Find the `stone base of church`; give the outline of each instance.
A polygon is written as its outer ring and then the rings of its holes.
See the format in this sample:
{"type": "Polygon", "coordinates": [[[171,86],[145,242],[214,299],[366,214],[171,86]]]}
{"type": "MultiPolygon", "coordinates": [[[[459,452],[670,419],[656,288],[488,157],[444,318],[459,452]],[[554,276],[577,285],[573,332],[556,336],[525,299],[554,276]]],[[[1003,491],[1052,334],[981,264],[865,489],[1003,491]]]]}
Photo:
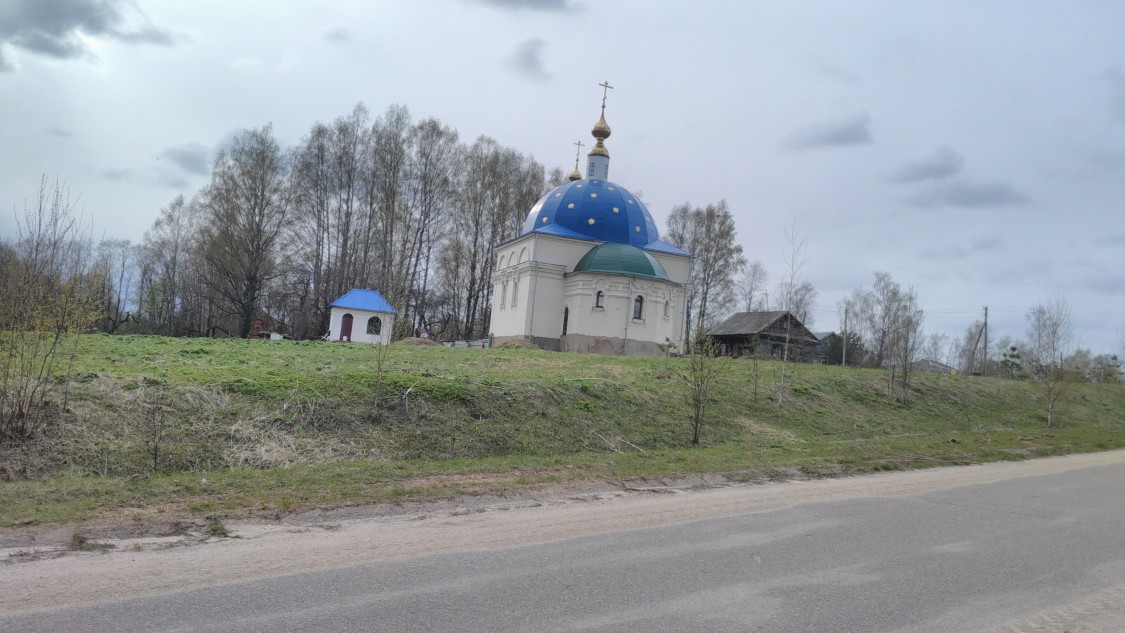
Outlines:
{"type": "Polygon", "coordinates": [[[605,355],[656,356],[665,354],[656,343],[630,339],[626,349],[625,340],[617,337],[605,337],[576,334],[568,334],[562,337],[561,351],[580,353],[588,353],[605,355]]]}
{"type": "Polygon", "coordinates": [[[623,339],[615,337],[604,337],[575,334],[569,334],[558,338],[514,336],[493,336],[491,344],[493,348],[500,347],[505,341],[514,341],[529,342],[542,350],[605,355],[654,356],[662,356],[666,353],[656,343],[629,339],[627,351],[623,339]]]}
{"type": "Polygon", "coordinates": [[[490,345],[494,348],[501,346],[504,342],[513,341],[529,342],[533,345],[541,349],[548,351],[560,351],[560,340],[557,338],[535,337],[515,336],[492,336],[490,345]]]}

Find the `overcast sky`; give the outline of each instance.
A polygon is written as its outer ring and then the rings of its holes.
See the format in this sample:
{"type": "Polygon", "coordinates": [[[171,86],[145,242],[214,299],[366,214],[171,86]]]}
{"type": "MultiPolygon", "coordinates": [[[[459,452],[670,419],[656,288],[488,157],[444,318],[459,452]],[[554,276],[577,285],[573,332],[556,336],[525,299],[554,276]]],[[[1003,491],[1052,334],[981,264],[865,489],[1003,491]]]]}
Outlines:
{"type": "Polygon", "coordinates": [[[837,300],[881,270],[917,289],[927,313],[926,331],[958,335],[989,305],[993,334],[1022,337],[1029,307],[1064,292],[1077,316],[1077,342],[1096,351],[1113,351],[1125,322],[1125,1],[958,1],[701,2],[560,0],[315,1],[0,0],[0,238],[15,236],[14,214],[35,194],[42,174],[66,182],[97,235],[139,241],[162,207],[180,192],[189,196],[207,181],[215,150],[240,129],[271,123],[282,146],[295,145],[316,121],[329,122],[362,101],[377,115],[393,104],[407,105],[415,119],[434,116],[459,131],[464,141],[486,134],[551,166],[573,167],[573,141],[589,142],[605,79],[612,84],[607,107],[611,179],[643,197],[661,226],[674,204],[728,201],[749,260],[761,259],[777,282],[783,271],[784,229],[794,222],[812,257],[803,274],[820,290],[814,330],[838,329],[837,300]]]}

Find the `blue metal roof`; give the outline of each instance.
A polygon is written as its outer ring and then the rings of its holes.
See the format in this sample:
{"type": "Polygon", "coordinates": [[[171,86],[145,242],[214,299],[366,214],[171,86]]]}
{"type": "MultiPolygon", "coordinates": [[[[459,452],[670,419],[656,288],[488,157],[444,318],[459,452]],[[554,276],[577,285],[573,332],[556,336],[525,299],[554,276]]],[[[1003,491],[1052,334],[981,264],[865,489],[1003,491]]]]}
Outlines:
{"type": "Polygon", "coordinates": [[[352,289],[331,304],[332,307],[369,311],[372,312],[388,312],[394,314],[398,313],[377,290],[352,289]]]}
{"type": "Polygon", "coordinates": [[[679,255],[692,256],[692,254],[684,250],[667,243],[661,240],[656,240],[642,247],[648,251],[660,252],[679,255]]]}
{"type": "Polygon", "coordinates": [[[582,179],[563,184],[548,193],[533,207],[524,223],[521,234],[539,231],[566,235],[558,228],[563,228],[592,240],[632,245],[643,248],[659,239],[658,231],[651,215],[643,203],[624,188],[610,181],[582,179]]]}

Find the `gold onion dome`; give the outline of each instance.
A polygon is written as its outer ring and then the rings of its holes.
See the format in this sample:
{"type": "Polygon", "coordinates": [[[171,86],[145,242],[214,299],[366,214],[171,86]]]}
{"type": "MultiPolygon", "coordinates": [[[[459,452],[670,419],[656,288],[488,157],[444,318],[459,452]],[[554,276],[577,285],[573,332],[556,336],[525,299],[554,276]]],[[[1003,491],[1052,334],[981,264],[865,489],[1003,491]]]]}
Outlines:
{"type": "Polygon", "coordinates": [[[610,137],[611,133],[611,129],[606,122],[604,115],[604,106],[603,106],[601,115],[598,121],[593,128],[591,132],[594,138],[600,141],[604,140],[610,137]]]}
{"type": "Polygon", "coordinates": [[[575,168],[570,174],[568,178],[571,181],[581,180],[582,176],[576,166],[575,168]]]}

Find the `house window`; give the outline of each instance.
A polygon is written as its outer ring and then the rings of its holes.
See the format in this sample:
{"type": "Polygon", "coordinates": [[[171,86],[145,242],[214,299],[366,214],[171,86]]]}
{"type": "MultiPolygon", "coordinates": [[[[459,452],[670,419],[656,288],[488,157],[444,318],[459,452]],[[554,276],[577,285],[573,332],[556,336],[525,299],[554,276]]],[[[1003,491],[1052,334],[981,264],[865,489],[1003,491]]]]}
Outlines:
{"type": "Polygon", "coordinates": [[[569,314],[569,309],[567,306],[564,310],[562,328],[562,334],[563,336],[567,335],[569,314]]]}
{"type": "Polygon", "coordinates": [[[513,308],[516,307],[519,288],[519,284],[518,280],[513,283],[513,291],[511,301],[511,305],[513,308]]]}
{"type": "Polygon", "coordinates": [[[604,308],[604,292],[600,290],[596,292],[595,299],[595,306],[593,307],[600,309],[604,308]]]}
{"type": "Polygon", "coordinates": [[[643,320],[643,314],[644,300],[643,296],[638,295],[635,299],[633,309],[633,320],[643,320]]]}
{"type": "Polygon", "coordinates": [[[372,335],[381,335],[381,319],[378,317],[371,317],[367,323],[367,334],[372,335]]]}

